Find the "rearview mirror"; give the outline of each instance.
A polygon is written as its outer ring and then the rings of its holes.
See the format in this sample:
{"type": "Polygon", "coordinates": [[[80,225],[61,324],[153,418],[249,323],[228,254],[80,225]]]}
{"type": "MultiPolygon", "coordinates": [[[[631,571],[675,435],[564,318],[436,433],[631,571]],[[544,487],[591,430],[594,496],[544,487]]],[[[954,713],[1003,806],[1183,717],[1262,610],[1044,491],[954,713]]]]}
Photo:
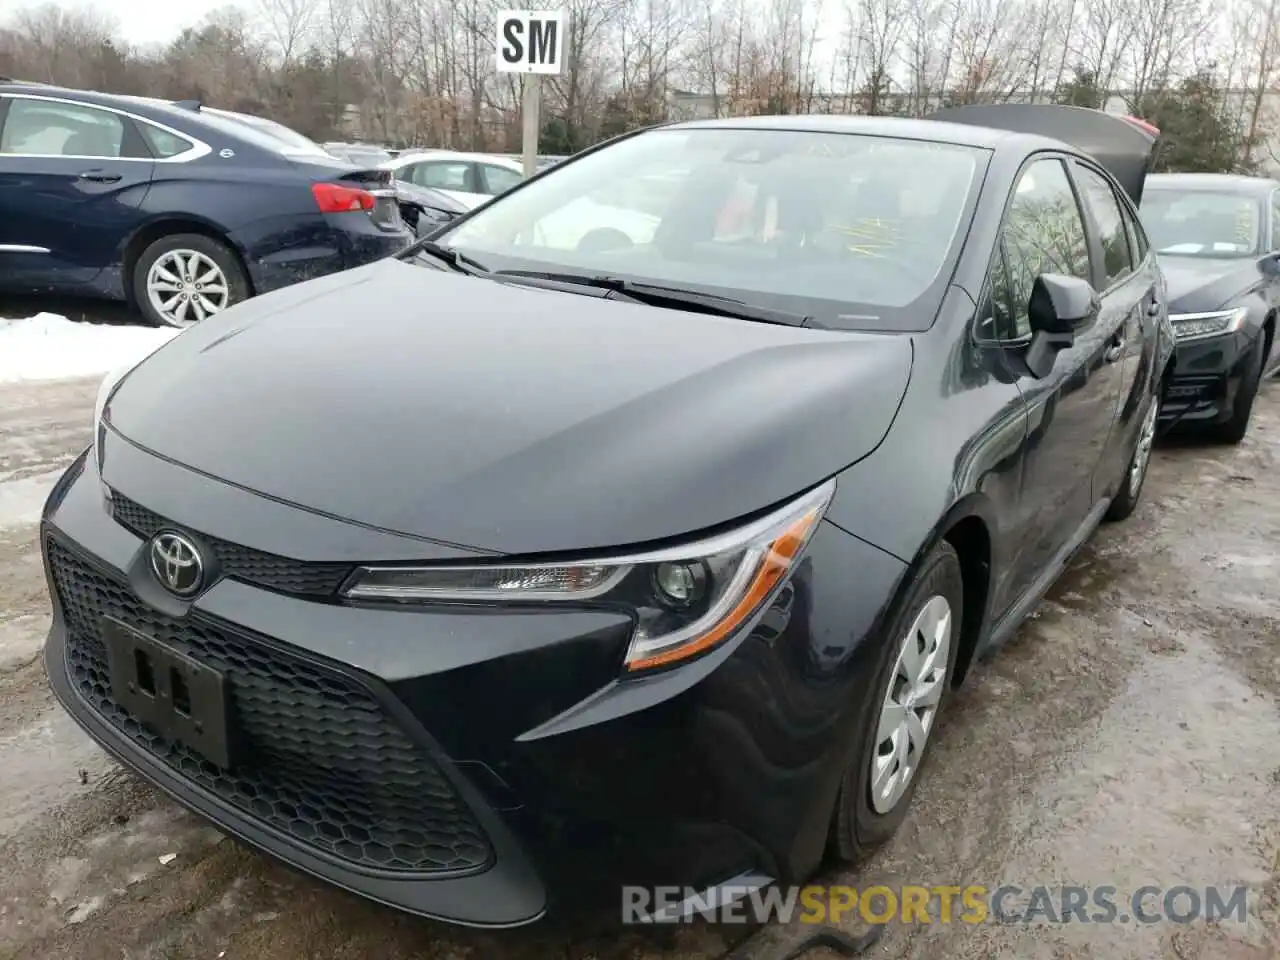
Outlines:
{"type": "Polygon", "coordinates": [[[1098,296],[1090,283],[1077,277],[1045,273],[1035,277],[1028,307],[1028,317],[1033,336],[1026,357],[1026,363],[1032,375],[1042,380],[1052,369],[1058,352],[1073,345],[1077,334],[1091,326],[1098,314],[1100,307],[1098,296]]]}
{"type": "Polygon", "coordinates": [[[1258,263],[1259,271],[1265,276],[1274,278],[1280,276],[1280,252],[1273,252],[1265,255],[1259,259],[1258,263]]]}

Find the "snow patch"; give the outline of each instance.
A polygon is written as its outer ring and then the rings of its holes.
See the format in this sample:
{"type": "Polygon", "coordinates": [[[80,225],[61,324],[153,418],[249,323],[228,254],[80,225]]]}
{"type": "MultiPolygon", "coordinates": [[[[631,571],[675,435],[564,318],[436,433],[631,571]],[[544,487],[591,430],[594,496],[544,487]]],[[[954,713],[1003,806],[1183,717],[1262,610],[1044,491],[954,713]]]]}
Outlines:
{"type": "Polygon", "coordinates": [[[75,322],[57,314],[41,313],[32,317],[17,319],[0,319],[0,383],[33,380],[52,380],[103,375],[116,369],[137,363],[182,331],[171,328],[157,328],[75,322]]]}

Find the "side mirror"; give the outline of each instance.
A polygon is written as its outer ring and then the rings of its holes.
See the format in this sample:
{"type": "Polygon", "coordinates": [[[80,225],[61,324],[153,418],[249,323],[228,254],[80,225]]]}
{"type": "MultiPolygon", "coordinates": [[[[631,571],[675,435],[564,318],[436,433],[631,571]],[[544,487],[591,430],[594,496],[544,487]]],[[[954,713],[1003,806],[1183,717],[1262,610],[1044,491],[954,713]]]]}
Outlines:
{"type": "Polygon", "coordinates": [[[1033,335],[1026,357],[1026,363],[1032,375],[1039,379],[1046,377],[1052,369],[1058,352],[1073,345],[1077,334],[1089,328],[1097,317],[1100,307],[1099,299],[1091,284],[1077,277],[1046,273],[1035,277],[1028,307],[1029,320],[1033,335]]]}
{"type": "Polygon", "coordinates": [[[1088,328],[1096,318],[1099,308],[1099,299],[1090,283],[1075,277],[1047,273],[1037,276],[1033,284],[1028,308],[1030,325],[1033,332],[1041,332],[1055,336],[1070,336],[1073,340],[1075,334],[1088,328]]]}
{"type": "Polygon", "coordinates": [[[1261,257],[1258,262],[1259,271],[1266,277],[1275,278],[1280,277],[1280,252],[1272,252],[1261,257]]]}

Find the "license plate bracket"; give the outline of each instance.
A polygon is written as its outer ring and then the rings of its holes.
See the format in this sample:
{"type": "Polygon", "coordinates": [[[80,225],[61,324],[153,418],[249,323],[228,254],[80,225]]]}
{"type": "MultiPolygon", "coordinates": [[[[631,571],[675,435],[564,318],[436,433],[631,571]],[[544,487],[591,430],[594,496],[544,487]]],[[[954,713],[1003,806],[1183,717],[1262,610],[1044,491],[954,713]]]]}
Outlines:
{"type": "Polygon", "coordinates": [[[226,679],[223,674],[164,643],[109,617],[103,620],[103,636],[107,650],[112,694],[117,703],[163,738],[185,745],[221,768],[229,768],[232,762],[226,679]]]}

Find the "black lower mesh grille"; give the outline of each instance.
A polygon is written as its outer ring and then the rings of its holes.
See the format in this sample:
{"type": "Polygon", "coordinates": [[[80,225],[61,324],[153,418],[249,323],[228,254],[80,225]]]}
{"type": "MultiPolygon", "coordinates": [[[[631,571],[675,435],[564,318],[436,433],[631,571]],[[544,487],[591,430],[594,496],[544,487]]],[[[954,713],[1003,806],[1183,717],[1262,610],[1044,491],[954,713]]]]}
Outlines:
{"type": "Polygon", "coordinates": [[[488,863],[491,849],[480,826],[437,765],[410,741],[360,685],[342,675],[276,651],[208,623],[173,619],[148,609],[125,587],[50,539],[48,557],[67,626],[67,665],[74,686],[105,719],[143,748],[192,781],[213,792],[246,814],[325,852],[367,868],[432,873],[472,870],[488,863]],[[221,768],[181,745],[161,738],[130,716],[113,698],[101,622],[108,615],[193,657],[224,674],[240,747],[234,771],[221,768]]]}
{"type": "MultiPolygon", "coordinates": [[[[314,597],[329,597],[334,595],[352,569],[350,564],[342,564],[298,561],[204,535],[199,531],[192,531],[199,534],[215,555],[222,575],[279,592],[314,597]]],[[[145,539],[172,525],[168,520],[129,498],[113,493],[112,514],[116,521],[145,539]]]]}

